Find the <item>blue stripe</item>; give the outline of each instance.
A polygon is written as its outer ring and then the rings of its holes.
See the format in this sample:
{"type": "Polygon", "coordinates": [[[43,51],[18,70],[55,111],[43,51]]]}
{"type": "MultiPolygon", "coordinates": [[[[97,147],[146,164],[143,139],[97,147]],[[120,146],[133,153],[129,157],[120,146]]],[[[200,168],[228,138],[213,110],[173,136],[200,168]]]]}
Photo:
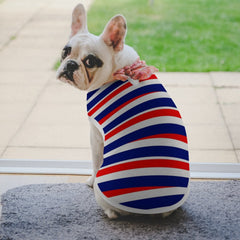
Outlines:
{"type": "Polygon", "coordinates": [[[149,147],[144,147],[132,149],[126,151],[111,155],[111,156],[104,158],[103,162],[102,167],[115,163],[121,162],[126,160],[144,157],[173,157],[188,160],[188,151],[179,148],[166,146],[147,146],[149,147]]]}
{"type": "Polygon", "coordinates": [[[120,138],[116,140],[104,147],[104,154],[105,154],[116,148],[117,148],[123,145],[139,139],[157,134],[166,134],[164,133],[171,134],[177,134],[181,135],[186,136],[186,132],[184,126],[175,124],[156,124],[158,125],[153,125],[139,129],[131,133],[127,134],[120,138]]]}
{"type": "Polygon", "coordinates": [[[128,119],[144,111],[155,108],[160,107],[171,107],[176,108],[176,106],[172,100],[171,98],[156,98],[158,99],[153,99],[142,103],[132,108],[121,115],[104,127],[103,130],[105,134],[115,127],[123,122],[128,119]]]}
{"type": "Polygon", "coordinates": [[[91,91],[87,93],[87,100],[89,100],[100,88],[97,89],[92,91],[91,91]]]}
{"type": "Polygon", "coordinates": [[[142,176],[125,178],[112,180],[100,183],[98,183],[99,189],[103,192],[112,190],[128,188],[139,187],[182,187],[186,188],[188,185],[189,179],[185,177],[173,176],[172,176],[150,175],[152,176],[142,176]]]}
{"type": "Polygon", "coordinates": [[[103,118],[108,114],[121,105],[134,98],[141,95],[146,93],[157,92],[161,92],[166,91],[162,85],[160,84],[151,84],[153,85],[149,85],[141,87],[140,87],[130,92],[114,102],[106,108],[97,116],[96,115],[96,120],[99,121],[103,118]]]}
{"type": "Polygon", "coordinates": [[[89,110],[94,106],[106,96],[111,92],[126,82],[120,81],[116,81],[107,88],[104,90],[98,95],[90,102],[87,105],[87,111],[91,111],[89,110]]]}
{"type": "Polygon", "coordinates": [[[126,202],[120,203],[123,205],[129,207],[141,209],[145,210],[162,207],[166,207],[171,206],[179,202],[185,196],[182,194],[178,195],[173,195],[169,196],[157,197],[145,199],[137,200],[126,202]]]}

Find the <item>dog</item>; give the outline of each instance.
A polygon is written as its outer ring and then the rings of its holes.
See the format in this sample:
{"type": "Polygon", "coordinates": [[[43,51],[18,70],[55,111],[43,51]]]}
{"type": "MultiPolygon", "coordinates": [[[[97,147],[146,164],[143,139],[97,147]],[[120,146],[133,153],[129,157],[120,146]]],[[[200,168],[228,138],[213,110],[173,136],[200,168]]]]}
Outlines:
{"type": "Polygon", "coordinates": [[[139,56],[133,48],[125,44],[125,38],[127,30],[126,19],[121,15],[114,16],[108,23],[100,36],[96,36],[88,32],[86,11],[81,3],[73,9],[70,40],[62,50],[61,63],[57,71],[57,78],[74,86],[81,90],[87,90],[87,108],[91,129],[90,133],[93,165],[93,174],[86,183],[93,188],[96,200],[109,218],[113,219],[131,214],[159,214],[166,217],[183,204],[189,194],[189,161],[186,132],[179,112],[167,92],[154,73],[157,69],[151,66],[147,66],[145,62],[140,60],[139,56]]]}

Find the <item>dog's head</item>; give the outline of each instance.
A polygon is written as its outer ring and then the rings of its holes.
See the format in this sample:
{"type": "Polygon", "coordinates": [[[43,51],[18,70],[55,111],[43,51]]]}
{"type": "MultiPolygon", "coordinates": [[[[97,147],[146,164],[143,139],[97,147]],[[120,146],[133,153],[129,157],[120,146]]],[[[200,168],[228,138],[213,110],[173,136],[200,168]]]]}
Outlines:
{"type": "Polygon", "coordinates": [[[57,71],[57,78],[74,86],[82,90],[91,90],[99,87],[105,83],[111,81],[112,73],[118,69],[134,62],[138,57],[137,53],[130,47],[124,44],[126,33],[126,19],[121,15],[117,15],[110,20],[100,36],[96,36],[88,32],[86,12],[82,4],[78,4],[74,9],[72,15],[71,33],[70,40],[63,49],[61,59],[61,64],[57,71]]]}

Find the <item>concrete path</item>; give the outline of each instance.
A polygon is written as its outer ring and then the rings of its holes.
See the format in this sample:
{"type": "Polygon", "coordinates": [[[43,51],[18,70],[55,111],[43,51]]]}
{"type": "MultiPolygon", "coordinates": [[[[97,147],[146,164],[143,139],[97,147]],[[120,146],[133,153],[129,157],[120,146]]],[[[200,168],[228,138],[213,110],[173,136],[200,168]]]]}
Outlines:
{"type": "MultiPolygon", "coordinates": [[[[0,2],[0,135],[0,159],[35,159],[74,160],[90,160],[89,129],[85,104],[85,93],[79,91],[56,80],[53,67],[60,55],[62,48],[68,39],[71,13],[73,8],[80,0],[20,0],[5,0],[0,2]]],[[[240,73],[212,72],[210,73],[158,73],[159,77],[180,109],[183,119],[186,124],[189,140],[191,162],[221,162],[236,163],[240,161],[240,73]]],[[[91,2],[86,0],[84,4],[91,2]]]]}

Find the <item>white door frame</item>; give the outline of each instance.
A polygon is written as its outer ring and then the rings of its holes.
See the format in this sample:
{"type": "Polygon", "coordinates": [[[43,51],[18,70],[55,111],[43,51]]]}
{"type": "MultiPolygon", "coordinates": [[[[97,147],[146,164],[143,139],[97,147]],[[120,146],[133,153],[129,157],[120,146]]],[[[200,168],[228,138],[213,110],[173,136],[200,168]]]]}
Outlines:
{"type": "MultiPolygon", "coordinates": [[[[73,161],[47,160],[33,160],[11,159],[0,159],[0,174],[35,174],[72,175],[91,175],[92,171],[92,165],[90,161],[73,161]]],[[[190,163],[190,170],[191,178],[217,179],[240,179],[240,164],[236,163],[190,163]]]]}

